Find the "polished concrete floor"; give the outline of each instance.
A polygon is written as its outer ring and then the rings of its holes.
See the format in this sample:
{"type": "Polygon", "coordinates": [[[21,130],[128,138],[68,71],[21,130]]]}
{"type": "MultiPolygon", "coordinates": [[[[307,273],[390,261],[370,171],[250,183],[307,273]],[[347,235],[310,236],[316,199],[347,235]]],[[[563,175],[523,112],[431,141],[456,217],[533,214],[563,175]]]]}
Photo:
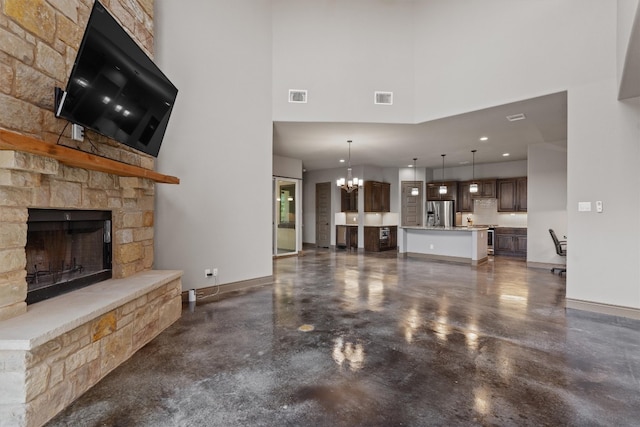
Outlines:
{"type": "Polygon", "coordinates": [[[640,321],[564,309],[565,279],[544,270],[526,269],[524,262],[498,258],[478,268],[397,257],[393,254],[370,255],[312,250],[303,257],[274,260],[275,285],[201,301],[191,310],[186,305],[182,318],[54,419],[50,426],[447,426],[457,425],[640,426],[640,321]]]}

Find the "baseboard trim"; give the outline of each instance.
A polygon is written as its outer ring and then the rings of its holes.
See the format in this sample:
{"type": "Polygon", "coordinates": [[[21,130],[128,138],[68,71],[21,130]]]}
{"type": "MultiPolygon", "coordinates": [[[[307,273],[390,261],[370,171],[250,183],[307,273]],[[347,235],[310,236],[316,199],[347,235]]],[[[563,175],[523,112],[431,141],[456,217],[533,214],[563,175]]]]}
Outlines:
{"type": "MultiPolygon", "coordinates": [[[[196,289],[196,294],[198,295],[198,299],[217,294],[222,294],[257,287],[274,284],[273,275],[258,278],[235,282],[218,286],[205,287],[196,289]]],[[[188,290],[186,291],[182,291],[182,302],[188,302],[188,290]]]]}
{"type": "Polygon", "coordinates": [[[470,258],[450,256],[430,254],[419,253],[409,252],[405,252],[402,254],[406,257],[408,257],[436,261],[446,262],[460,264],[473,264],[473,260],[470,258]]]}
{"type": "Polygon", "coordinates": [[[620,306],[608,304],[592,302],[581,300],[566,298],[565,307],[567,308],[593,312],[603,314],[640,320],[640,309],[636,308],[620,306]]]}
{"type": "Polygon", "coordinates": [[[527,261],[527,268],[544,269],[550,270],[553,268],[566,268],[565,264],[546,263],[538,262],[533,262],[527,261]]]}

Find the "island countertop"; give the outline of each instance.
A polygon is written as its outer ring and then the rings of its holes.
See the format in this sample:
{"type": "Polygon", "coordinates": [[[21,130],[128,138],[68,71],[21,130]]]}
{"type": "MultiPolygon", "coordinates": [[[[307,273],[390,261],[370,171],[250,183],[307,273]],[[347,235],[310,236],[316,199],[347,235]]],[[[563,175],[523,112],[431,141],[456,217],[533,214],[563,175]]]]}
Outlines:
{"type": "Polygon", "coordinates": [[[431,226],[402,226],[398,228],[410,230],[419,230],[442,231],[480,231],[487,230],[490,228],[483,226],[473,226],[471,227],[465,226],[445,227],[431,226]]]}
{"type": "Polygon", "coordinates": [[[401,227],[401,244],[398,251],[406,256],[411,256],[434,260],[464,263],[475,265],[483,264],[488,261],[487,246],[487,235],[489,228],[485,226],[468,227],[464,226],[453,227],[413,226],[401,227]]]}

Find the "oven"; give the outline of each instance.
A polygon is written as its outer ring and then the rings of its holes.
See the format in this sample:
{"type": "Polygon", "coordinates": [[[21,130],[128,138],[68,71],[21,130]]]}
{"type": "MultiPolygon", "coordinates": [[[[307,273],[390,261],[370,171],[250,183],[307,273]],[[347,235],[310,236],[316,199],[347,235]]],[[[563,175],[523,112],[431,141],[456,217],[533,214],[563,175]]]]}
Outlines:
{"type": "Polygon", "coordinates": [[[494,254],[494,236],[495,228],[489,228],[487,231],[487,252],[490,256],[494,254]]]}

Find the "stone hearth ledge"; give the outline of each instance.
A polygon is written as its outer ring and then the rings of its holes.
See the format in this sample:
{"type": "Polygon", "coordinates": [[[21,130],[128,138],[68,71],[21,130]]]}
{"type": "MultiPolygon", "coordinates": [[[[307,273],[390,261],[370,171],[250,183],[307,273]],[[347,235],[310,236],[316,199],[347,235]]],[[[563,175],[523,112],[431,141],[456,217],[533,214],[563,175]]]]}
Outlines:
{"type": "Polygon", "coordinates": [[[142,272],[126,278],[108,280],[58,296],[54,298],[29,305],[26,313],[4,321],[0,321],[0,350],[31,350],[74,329],[95,319],[102,315],[181,277],[183,271],[175,270],[151,270],[142,272]]]}

